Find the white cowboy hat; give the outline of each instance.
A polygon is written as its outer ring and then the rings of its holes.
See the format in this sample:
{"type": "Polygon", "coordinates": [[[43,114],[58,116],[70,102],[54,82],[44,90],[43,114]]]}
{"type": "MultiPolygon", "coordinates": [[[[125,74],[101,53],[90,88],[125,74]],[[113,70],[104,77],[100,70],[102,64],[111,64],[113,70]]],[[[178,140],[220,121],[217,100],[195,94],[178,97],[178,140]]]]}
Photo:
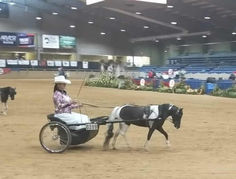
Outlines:
{"type": "Polygon", "coordinates": [[[66,79],[64,75],[63,77],[61,74],[61,76],[57,76],[54,78],[54,82],[57,84],[58,83],[71,84],[71,81],[66,79]]]}

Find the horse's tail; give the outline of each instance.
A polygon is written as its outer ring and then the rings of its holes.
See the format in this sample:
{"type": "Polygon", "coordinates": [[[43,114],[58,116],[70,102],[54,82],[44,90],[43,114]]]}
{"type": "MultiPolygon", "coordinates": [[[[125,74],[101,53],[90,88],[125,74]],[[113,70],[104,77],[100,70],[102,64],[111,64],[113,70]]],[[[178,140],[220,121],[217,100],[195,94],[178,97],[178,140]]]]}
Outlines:
{"type": "MultiPolygon", "coordinates": [[[[108,149],[109,147],[109,145],[110,141],[114,134],[113,131],[114,128],[113,123],[108,123],[107,126],[108,127],[106,132],[105,135],[105,140],[103,146],[104,149],[108,149]]],[[[108,121],[114,121],[117,117],[118,113],[117,115],[119,109],[121,108],[119,107],[115,107],[112,112],[110,116],[109,117],[108,121]]]]}

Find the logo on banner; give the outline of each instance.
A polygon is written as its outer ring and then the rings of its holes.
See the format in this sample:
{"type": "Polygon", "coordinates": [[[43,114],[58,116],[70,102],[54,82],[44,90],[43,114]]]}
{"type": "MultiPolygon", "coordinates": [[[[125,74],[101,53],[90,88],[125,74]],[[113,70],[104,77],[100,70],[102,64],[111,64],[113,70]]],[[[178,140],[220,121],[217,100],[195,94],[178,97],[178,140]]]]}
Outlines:
{"type": "Polygon", "coordinates": [[[17,44],[17,37],[16,33],[11,33],[3,32],[1,33],[0,34],[0,45],[7,46],[16,46],[17,44]]]}
{"type": "Polygon", "coordinates": [[[43,47],[44,48],[59,49],[59,36],[55,35],[42,35],[43,47]]]}

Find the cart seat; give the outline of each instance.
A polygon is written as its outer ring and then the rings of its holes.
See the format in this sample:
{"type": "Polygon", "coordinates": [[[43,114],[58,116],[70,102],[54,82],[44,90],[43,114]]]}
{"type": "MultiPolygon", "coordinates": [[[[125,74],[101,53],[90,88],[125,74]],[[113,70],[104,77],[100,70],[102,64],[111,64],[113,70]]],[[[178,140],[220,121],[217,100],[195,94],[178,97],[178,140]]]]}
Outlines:
{"type": "Polygon", "coordinates": [[[49,114],[48,116],[47,114],[47,118],[51,121],[54,121],[59,122],[66,125],[66,123],[60,119],[54,116],[54,114],[49,114]]]}

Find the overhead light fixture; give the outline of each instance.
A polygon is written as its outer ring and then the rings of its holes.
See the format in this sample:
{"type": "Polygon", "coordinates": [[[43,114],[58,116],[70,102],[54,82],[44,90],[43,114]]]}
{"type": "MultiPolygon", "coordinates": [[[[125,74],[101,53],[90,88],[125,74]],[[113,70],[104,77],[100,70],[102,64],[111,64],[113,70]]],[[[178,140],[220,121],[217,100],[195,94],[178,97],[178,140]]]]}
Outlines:
{"type": "Polygon", "coordinates": [[[94,24],[94,22],[92,21],[88,21],[88,24],[94,24]]]}
{"type": "Polygon", "coordinates": [[[173,25],[177,25],[177,22],[173,21],[170,23],[173,25]]]}
{"type": "Polygon", "coordinates": [[[144,26],[144,29],[149,29],[149,26],[144,26]]]}
{"type": "Polygon", "coordinates": [[[113,17],[109,17],[110,20],[115,20],[117,18],[113,17]]]}
{"type": "Polygon", "coordinates": [[[174,8],[174,6],[172,5],[167,5],[167,8],[174,8]]]}
{"type": "Polygon", "coordinates": [[[77,10],[78,8],[74,6],[71,6],[71,10],[77,10]]]}
{"type": "Polygon", "coordinates": [[[70,25],[70,28],[75,28],[77,26],[73,25],[70,25]]]}
{"type": "Polygon", "coordinates": [[[182,38],[178,37],[177,39],[178,41],[182,40],[182,38]]]}
{"type": "Polygon", "coordinates": [[[203,35],[202,38],[207,38],[207,35],[203,35]]]}
{"type": "Polygon", "coordinates": [[[160,40],[155,40],[156,43],[160,42],[158,41],[160,40]]]}
{"type": "Polygon", "coordinates": [[[43,17],[38,16],[34,19],[39,20],[43,19],[41,18],[43,17]]]}
{"type": "Polygon", "coordinates": [[[52,12],[52,15],[58,15],[58,13],[56,12],[52,12]]]}
{"type": "Polygon", "coordinates": [[[126,30],[124,29],[119,30],[122,32],[126,32],[126,30]]]}
{"type": "Polygon", "coordinates": [[[204,19],[206,20],[210,20],[212,18],[208,16],[205,16],[204,19]]]}
{"type": "Polygon", "coordinates": [[[98,3],[103,1],[105,0],[86,0],[86,5],[90,5],[98,3]]]}
{"type": "Polygon", "coordinates": [[[167,53],[169,51],[166,50],[163,52],[167,53]]]}
{"type": "Polygon", "coordinates": [[[106,33],[105,32],[101,32],[100,35],[106,35],[106,33]]]}
{"type": "Polygon", "coordinates": [[[139,12],[134,13],[137,15],[141,15],[143,13],[139,12]]]}
{"type": "Polygon", "coordinates": [[[232,35],[236,35],[236,32],[232,32],[232,35]]]}
{"type": "Polygon", "coordinates": [[[137,0],[135,1],[140,1],[145,2],[154,3],[167,4],[167,0],[137,0]]]}
{"type": "Polygon", "coordinates": [[[15,2],[11,1],[7,4],[14,6],[13,5],[17,4],[15,2]]]}

